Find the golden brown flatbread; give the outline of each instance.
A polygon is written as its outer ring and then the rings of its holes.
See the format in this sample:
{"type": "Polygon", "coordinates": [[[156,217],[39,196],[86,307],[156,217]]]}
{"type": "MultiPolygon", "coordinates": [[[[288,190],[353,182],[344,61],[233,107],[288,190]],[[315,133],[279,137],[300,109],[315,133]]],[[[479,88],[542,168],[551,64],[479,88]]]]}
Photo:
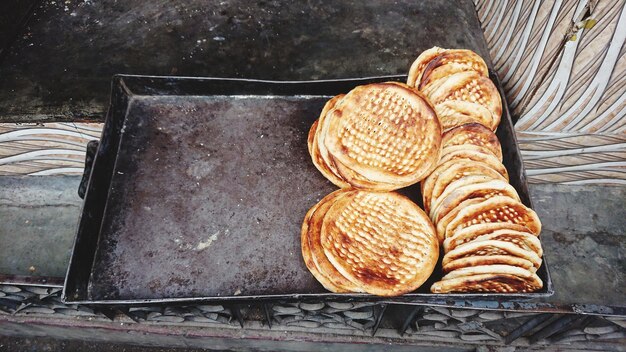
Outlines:
{"type": "MultiPolygon", "coordinates": [[[[464,176],[456,180],[449,183],[443,190],[441,194],[437,197],[431,199],[431,203],[430,212],[432,214],[434,209],[437,207],[440,202],[452,192],[458,188],[476,183],[481,183],[491,181],[495,179],[491,177],[484,175],[472,175],[464,176]]],[[[422,181],[422,186],[424,183],[422,181]]],[[[432,189],[431,192],[432,195],[432,189]]]]}
{"type": "Polygon", "coordinates": [[[436,111],[442,126],[444,132],[467,123],[478,123],[487,127],[494,131],[497,129],[499,121],[494,119],[493,115],[487,108],[480,104],[467,101],[455,100],[448,100],[435,105],[434,104],[435,111],[436,111]]]}
{"type": "Polygon", "coordinates": [[[443,272],[446,273],[462,268],[486,265],[493,265],[500,264],[516,266],[523,268],[532,272],[536,272],[537,268],[533,264],[533,263],[526,259],[510,255],[492,255],[488,256],[472,256],[460,258],[446,263],[443,267],[443,272]]]}
{"type": "Polygon", "coordinates": [[[433,217],[433,221],[436,225],[436,229],[439,241],[442,243],[446,240],[446,236],[445,230],[451,221],[454,220],[461,210],[465,209],[465,208],[475,204],[479,204],[483,202],[485,198],[474,198],[465,200],[456,207],[452,209],[446,215],[439,219],[435,221],[433,217]]]}
{"type": "Polygon", "coordinates": [[[484,147],[473,145],[465,144],[467,145],[461,145],[449,146],[441,149],[441,154],[442,158],[448,154],[457,153],[455,152],[461,151],[472,152],[491,155],[497,158],[500,163],[503,161],[499,157],[488,149],[484,147]]]}
{"type": "Polygon", "coordinates": [[[445,165],[439,165],[435,171],[422,182],[422,192],[424,208],[427,213],[430,213],[433,204],[432,200],[438,198],[451,183],[464,177],[474,175],[486,176],[492,179],[507,181],[502,175],[485,163],[468,160],[455,160],[445,165]]]}
{"type": "Polygon", "coordinates": [[[466,101],[482,105],[490,111],[495,125],[499,124],[502,112],[502,101],[498,90],[491,80],[474,71],[466,71],[452,74],[434,82],[424,89],[423,92],[430,100],[434,106],[446,101],[466,101]]]}
{"type": "Polygon", "coordinates": [[[448,280],[438,281],[431,286],[431,293],[446,293],[457,292],[462,293],[477,292],[508,293],[533,292],[543,288],[543,283],[539,277],[535,274],[528,278],[521,277],[509,274],[480,274],[478,275],[466,276],[448,280]]]}
{"type": "Polygon", "coordinates": [[[354,193],[354,191],[340,190],[332,193],[326,197],[321,203],[318,208],[313,214],[309,222],[308,237],[309,246],[314,263],[318,271],[334,285],[343,291],[350,292],[364,292],[360,287],[345,277],[333,266],[324,253],[321,241],[321,228],[326,214],[335,202],[354,193]]]}
{"type": "Polygon", "coordinates": [[[378,192],[356,191],[355,194],[337,200],[327,213],[324,219],[321,231],[323,249],[328,259],[339,272],[367,292],[372,294],[384,296],[395,296],[415,290],[430,276],[438,259],[439,249],[433,226],[423,211],[406,197],[393,192],[378,192]]]}
{"type": "Polygon", "coordinates": [[[440,48],[435,46],[421,53],[417,58],[412,64],[409,70],[407,82],[407,85],[411,87],[417,87],[420,83],[423,72],[428,63],[435,58],[440,54],[446,51],[446,49],[440,48]]]}
{"type": "Polygon", "coordinates": [[[521,248],[513,243],[505,241],[495,240],[487,240],[483,241],[477,242],[474,241],[463,244],[446,253],[443,258],[442,265],[445,266],[452,261],[460,258],[476,256],[485,256],[508,255],[519,257],[530,261],[538,269],[541,265],[542,261],[538,254],[529,250],[521,248]]]}
{"type": "Polygon", "coordinates": [[[444,148],[445,152],[440,159],[439,164],[442,164],[450,160],[471,160],[483,162],[501,174],[505,179],[509,180],[508,170],[494,154],[483,152],[483,148],[470,145],[461,145],[457,150],[452,147],[444,148]]]}
{"type": "MultiPolygon", "coordinates": [[[[328,195],[310,209],[305,216],[301,230],[301,249],[303,258],[306,266],[316,279],[323,287],[332,292],[339,293],[351,292],[354,289],[359,289],[349,281],[336,275],[337,271],[333,268],[327,272],[331,272],[330,276],[319,269],[315,261],[320,261],[324,258],[314,258],[313,251],[310,244],[310,233],[315,227],[310,227],[313,216],[319,209],[321,205],[332,205],[334,200],[343,193],[339,190],[328,195]],[[332,273],[335,273],[333,280],[332,273]]],[[[327,209],[323,209],[321,214],[317,215],[323,217],[327,209]]]]}
{"type": "Polygon", "coordinates": [[[533,272],[523,268],[511,265],[503,264],[492,264],[490,265],[483,265],[460,268],[450,272],[443,276],[442,281],[461,277],[484,274],[508,274],[526,278],[532,277],[533,272]]]}
{"type": "Polygon", "coordinates": [[[494,132],[488,128],[478,123],[468,123],[449,130],[442,135],[442,148],[458,145],[473,145],[483,147],[489,150],[500,160],[502,160],[502,151],[500,142],[494,132]]]}
{"type": "Polygon", "coordinates": [[[433,209],[431,212],[431,218],[436,223],[442,218],[464,201],[468,199],[479,198],[485,199],[497,196],[506,196],[518,201],[521,201],[516,191],[511,185],[504,181],[500,180],[493,180],[486,182],[473,184],[457,188],[438,203],[434,203],[433,209]]]}
{"type": "Polygon", "coordinates": [[[527,207],[520,202],[511,198],[504,196],[496,196],[485,200],[478,204],[471,205],[461,210],[458,214],[446,227],[444,231],[444,238],[449,237],[459,229],[475,224],[482,223],[505,222],[509,222],[522,225],[526,227],[533,233],[537,235],[541,232],[541,223],[536,213],[531,209],[527,207]]]}
{"type": "Polygon", "coordinates": [[[456,73],[468,71],[473,71],[484,77],[488,77],[488,69],[486,64],[482,58],[471,50],[459,49],[449,49],[439,54],[431,60],[428,63],[424,68],[418,87],[421,91],[431,83],[456,73]]]}
{"type": "Polygon", "coordinates": [[[543,254],[541,243],[538,237],[528,232],[509,230],[497,230],[492,233],[479,236],[473,239],[472,242],[477,242],[491,240],[496,240],[510,242],[521,248],[535,252],[540,258],[543,254]]]}
{"type": "Polygon", "coordinates": [[[328,151],[336,161],[373,182],[398,185],[397,188],[415,183],[425,177],[436,165],[440,153],[441,127],[434,111],[426,99],[409,87],[396,83],[378,83],[357,87],[344,96],[326,116],[321,132],[325,137],[324,143],[328,151]]]}
{"type": "Polygon", "coordinates": [[[495,232],[499,230],[510,230],[529,233],[532,234],[525,226],[507,222],[496,222],[494,223],[484,223],[472,225],[455,231],[452,235],[444,240],[444,251],[447,252],[453,249],[457,246],[471,241],[477,237],[495,232]]]}
{"type": "Polygon", "coordinates": [[[343,180],[336,167],[324,144],[325,138],[322,128],[329,112],[333,109],[337,102],[341,100],[344,96],[344,94],[340,94],[330,99],[325,105],[317,121],[317,125],[313,134],[312,147],[309,149],[314,163],[320,172],[336,185],[341,188],[345,188],[351,186],[343,180]]]}
{"type": "Polygon", "coordinates": [[[319,150],[317,143],[316,132],[319,125],[319,119],[314,122],[309,132],[307,141],[309,153],[315,166],[322,174],[326,178],[330,181],[337,186],[341,188],[346,188],[350,186],[350,184],[344,181],[341,176],[334,173],[323,159],[319,150]]]}

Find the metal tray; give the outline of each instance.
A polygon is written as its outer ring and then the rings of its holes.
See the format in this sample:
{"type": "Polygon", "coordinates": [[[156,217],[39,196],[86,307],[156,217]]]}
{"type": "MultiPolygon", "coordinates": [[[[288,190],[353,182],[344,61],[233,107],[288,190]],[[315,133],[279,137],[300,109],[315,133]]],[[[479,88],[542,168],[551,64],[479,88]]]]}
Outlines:
{"type": "MultiPolygon", "coordinates": [[[[391,80],[404,81],[406,76],[393,76],[325,81],[283,82],[236,79],[161,77],[119,75],[113,78],[111,104],[87,185],[84,206],[62,296],[65,302],[95,304],[138,304],[167,302],[265,300],[318,300],[428,303],[437,304],[455,299],[502,300],[513,302],[522,299],[549,296],[554,292],[545,261],[537,273],[544,282],[543,291],[526,294],[430,294],[427,288],[442,275],[438,271],[416,292],[391,299],[362,294],[333,294],[325,290],[306,269],[300,254],[300,226],[306,211],[325,195],[337,189],[318,172],[310,161],[306,141],[308,130],[328,98],[362,84],[391,80]]],[[[531,205],[521,158],[509,114],[506,108],[497,134],[502,144],[505,165],[509,171],[511,182],[526,205],[531,205]]],[[[418,185],[401,190],[420,205],[421,199],[418,185]]]]}

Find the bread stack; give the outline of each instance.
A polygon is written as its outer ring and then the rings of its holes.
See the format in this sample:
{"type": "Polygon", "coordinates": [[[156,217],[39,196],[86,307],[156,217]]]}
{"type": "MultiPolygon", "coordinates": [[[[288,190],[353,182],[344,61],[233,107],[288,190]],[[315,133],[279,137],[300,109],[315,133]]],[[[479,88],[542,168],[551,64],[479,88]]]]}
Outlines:
{"type": "Polygon", "coordinates": [[[324,107],[319,118],[309,131],[308,146],[314,164],[323,175],[340,188],[351,187],[374,190],[393,190],[417,183],[432,171],[438,161],[441,139],[441,129],[439,121],[431,105],[417,90],[398,82],[390,82],[358,86],[345,95],[339,95],[329,100],[324,107]]]}
{"type": "Polygon", "coordinates": [[[439,158],[441,139],[441,126],[433,108],[420,92],[404,84],[391,82],[360,86],[345,94],[330,99],[309,132],[308,147],[313,163],[325,177],[342,189],[330,194],[309,210],[304,220],[301,234],[302,254],[307,267],[318,281],[331,292],[363,292],[384,296],[394,296],[413,291],[423,284],[433,271],[439,257],[439,244],[434,227],[422,209],[405,197],[391,191],[419,182],[433,170],[439,158]]]}
{"type": "Polygon", "coordinates": [[[302,254],[307,267],[316,279],[328,290],[336,293],[355,292],[363,292],[383,296],[394,296],[413,291],[423,284],[432,273],[438,260],[439,246],[432,223],[421,209],[407,198],[394,192],[378,192],[350,189],[343,189],[331,193],[309,210],[305,217],[301,233],[302,254]]]}
{"type": "Polygon", "coordinates": [[[469,50],[448,50],[435,47],[422,53],[412,65],[407,85],[418,88],[432,103],[443,128],[441,157],[431,174],[422,181],[421,186],[425,211],[436,226],[437,235],[445,254],[442,261],[444,277],[432,285],[431,291],[435,293],[458,292],[531,292],[539,289],[544,285],[536,273],[541,264],[542,248],[538,238],[541,228],[541,224],[535,212],[522,204],[516,190],[508,184],[508,173],[502,162],[503,155],[499,141],[494,132],[499,124],[502,110],[500,94],[488,76],[486,64],[479,56],[469,50]]]}

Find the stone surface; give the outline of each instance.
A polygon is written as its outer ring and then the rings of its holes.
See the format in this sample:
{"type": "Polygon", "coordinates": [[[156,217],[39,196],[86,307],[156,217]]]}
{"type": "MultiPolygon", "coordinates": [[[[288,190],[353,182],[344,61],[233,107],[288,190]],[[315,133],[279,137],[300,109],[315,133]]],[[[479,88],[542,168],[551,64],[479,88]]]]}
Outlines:
{"type": "Polygon", "coordinates": [[[328,0],[317,0],[302,2],[260,0],[252,2],[236,0],[216,2],[163,0],[146,2],[112,1],[44,0],[35,10],[32,20],[10,48],[0,66],[0,121],[28,121],[85,119],[102,119],[108,101],[111,76],[118,73],[160,75],[239,77],[284,80],[322,79],[405,74],[418,53],[434,45],[471,48],[487,59],[488,55],[472,0],[453,1],[453,7],[447,2],[435,0],[382,2],[374,0],[341,2],[328,0]]]}
{"type": "Polygon", "coordinates": [[[625,281],[626,265],[624,258],[626,249],[626,187],[618,186],[583,186],[544,184],[530,186],[533,204],[538,213],[543,224],[541,239],[552,276],[556,293],[548,302],[564,302],[580,304],[626,306],[626,285],[625,281]]]}
{"type": "Polygon", "coordinates": [[[2,11],[0,11],[0,63],[8,48],[20,33],[34,6],[37,1],[35,0],[8,0],[2,2],[2,11]]]}
{"type": "Polygon", "coordinates": [[[2,176],[0,180],[0,236],[0,274],[64,277],[70,256],[82,201],[77,194],[80,177],[70,176],[36,176],[14,177],[2,176]]]}

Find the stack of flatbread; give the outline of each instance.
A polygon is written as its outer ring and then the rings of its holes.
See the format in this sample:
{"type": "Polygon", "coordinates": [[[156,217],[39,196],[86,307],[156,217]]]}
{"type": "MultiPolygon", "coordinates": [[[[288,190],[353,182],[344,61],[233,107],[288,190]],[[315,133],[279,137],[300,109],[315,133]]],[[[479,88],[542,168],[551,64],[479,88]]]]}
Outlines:
{"type": "Polygon", "coordinates": [[[468,50],[448,50],[436,47],[423,52],[413,64],[409,74],[408,85],[420,89],[434,106],[443,128],[441,157],[433,171],[421,183],[424,209],[436,227],[436,233],[445,253],[442,262],[444,277],[432,285],[431,291],[435,293],[458,292],[531,292],[540,289],[544,285],[536,273],[541,264],[542,248],[538,238],[541,228],[541,224],[535,212],[522,204],[516,191],[508,182],[508,173],[502,162],[503,155],[499,141],[494,132],[499,124],[502,110],[501,98],[496,88],[488,76],[487,66],[478,55],[468,50]]]}
{"type": "Polygon", "coordinates": [[[344,95],[339,95],[329,100],[324,107],[319,118],[311,127],[308,138],[308,147],[314,164],[323,175],[340,188],[355,188],[375,190],[393,190],[417,183],[433,170],[439,157],[441,138],[441,126],[433,108],[425,97],[415,89],[399,82],[389,82],[359,86],[344,95]]]}
{"type": "Polygon", "coordinates": [[[442,136],[440,123],[432,106],[418,90],[396,81],[359,86],[344,95],[339,95],[329,100],[324,107],[318,120],[312,125],[308,137],[308,147],[313,163],[326,178],[342,189],[330,194],[308,211],[303,223],[301,236],[302,252],[305,263],[316,279],[327,289],[333,292],[363,292],[384,296],[393,296],[413,291],[425,282],[432,273],[439,257],[439,244],[434,227],[426,214],[414,203],[407,198],[391,191],[417,183],[433,171],[438,161],[442,136]]]}
{"type": "Polygon", "coordinates": [[[306,266],[323,286],[333,292],[365,292],[378,295],[393,296],[413,291],[425,282],[432,273],[442,245],[445,254],[442,262],[444,277],[430,287],[433,293],[460,292],[532,292],[544,286],[536,273],[542,262],[542,249],[538,237],[542,226],[535,212],[521,203],[519,195],[509,183],[500,143],[495,134],[502,114],[501,96],[488,75],[487,66],[481,57],[469,50],[449,50],[436,47],[423,52],[411,66],[407,84],[392,82],[364,85],[329,100],[308,134],[308,147],[313,163],[326,178],[342,189],[327,196],[309,210],[304,220],[301,233],[302,253],[306,266]],[[391,191],[421,182],[424,210],[405,197],[391,191]]]}
{"type": "Polygon", "coordinates": [[[383,296],[396,296],[415,290],[425,282],[433,271],[439,257],[439,243],[433,226],[425,213],[414,203],[407,198],[394,192],[379,192],[351,189],[342,189],[329,194],[309,210],[305,217],[301,232],[302,253],[306,266],[316,279],[328,290],[336,293],[355,292],[363,292],[383,296]]]}

